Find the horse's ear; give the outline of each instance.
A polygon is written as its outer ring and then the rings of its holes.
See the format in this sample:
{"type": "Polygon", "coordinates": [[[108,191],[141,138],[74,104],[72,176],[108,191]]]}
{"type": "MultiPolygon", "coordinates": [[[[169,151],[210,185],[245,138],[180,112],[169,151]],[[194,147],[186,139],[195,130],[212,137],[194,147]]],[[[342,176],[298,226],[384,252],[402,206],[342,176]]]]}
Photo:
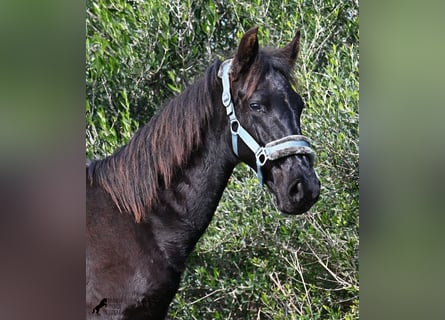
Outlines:
{"type": "Polygon", "coordinates": [[[292,67],[294,66],[299,52],[300,46],[300,30],[297,30],[296,34],[290,43],[283,48],[282,49],[284,56],[286,56],[288,60],[289,65],[292,67]]]}
{"type": "Polygon", "coordinates": [[[238,74],[245,72],[250,66],[253,62],[257,54],[258,54],[259,46],[257,37],[258,27],[253,27],[246,32],[243,36],[240,42],[239,46],[232,63],[232,74],[234,78],[238,78],[238,74]]]}

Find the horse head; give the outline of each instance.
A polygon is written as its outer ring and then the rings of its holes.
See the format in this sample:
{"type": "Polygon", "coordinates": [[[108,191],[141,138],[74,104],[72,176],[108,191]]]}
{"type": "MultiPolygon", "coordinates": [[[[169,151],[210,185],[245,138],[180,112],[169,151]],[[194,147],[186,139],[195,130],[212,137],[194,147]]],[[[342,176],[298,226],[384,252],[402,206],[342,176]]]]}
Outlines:
{"type": "Polygon", "coordinates": [[[308,138],[303,136],[300,125],[300,118],[304,105],[302,98],[294,89],[292,71],[298,54],[300,34],[298,30],[292,41],[283,48],[259,48],[257,36],[258,28],[251,28],[242,38],[233,59],[223,62],[219,74],[223,83],[223,103],[227,110],[232,136],[230,143],[239,160],[248,164],[257,174],[261,184],[265,183],[276,197],[278,209],[285,214],[300,214],[305,212],[318,200],[320,192],[320,182],[313,168],[314,155],[308,138]]]}

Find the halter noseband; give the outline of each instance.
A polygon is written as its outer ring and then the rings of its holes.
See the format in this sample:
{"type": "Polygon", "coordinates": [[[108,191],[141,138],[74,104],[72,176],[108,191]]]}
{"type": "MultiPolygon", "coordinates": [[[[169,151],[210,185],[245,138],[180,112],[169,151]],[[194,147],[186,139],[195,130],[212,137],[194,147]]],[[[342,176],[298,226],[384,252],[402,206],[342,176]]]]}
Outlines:
{"type": "Polygon", "coordinates": [[[255,155],[257,169],[256,171],[260,184],[263,185],[263,177],[261,169],[268,160],[272,161],[284,157],[291,155],[308,155],[311,164],[312,166],[315,158],[314,152],[310,146],[310,140],[304,136],[300,135],[291,135],[269,142],[265,146],[261,146],[240,124],[236,116],[230,92],[230,81],[229,77],[232,60],[232,58],[223,62],[219,68],[218,75],[222,80],[223,87],[222,100],[229,118],[232,140],[232,150],[238,158],[238,137],[244,142],[255,155]]]}

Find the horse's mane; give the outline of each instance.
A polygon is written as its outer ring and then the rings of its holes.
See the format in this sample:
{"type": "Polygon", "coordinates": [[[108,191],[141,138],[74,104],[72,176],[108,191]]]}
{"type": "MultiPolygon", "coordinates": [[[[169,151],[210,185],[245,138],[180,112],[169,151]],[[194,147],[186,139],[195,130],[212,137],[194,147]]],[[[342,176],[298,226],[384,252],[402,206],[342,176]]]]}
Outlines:
{"type": "Polygon", "coordinates": [[[211,95],[217,85],[217,72],[221,62],[217,59],[207,70],[204,75],[193,84],[188,87],[179,95],[168,102],[158,113],[153,116],[147,124],[137,131],[128,144],[122,147],[112,155],[104,159],[91,162],[88,167],[88,176],[90,183],[98,183],[111,197],[120,210],[133,214],[137,222],[141,221],[146,210],[157,204],[160,191],[169,187],[176,172],[188,162],[193,151],[199,148],[203,142],[202,134],[211,120],[213,112],[211,95]]]}
{"type": "MultiPolygon", "coordinates": [[[[88,176],[90,183],[98,183],[111,197],[120,210],[133,214],[137,223],[143,219],[143,213],[157,204],[160,192],[170,186],[177,171],[186,166],[193,152],[203,145],[203,133],[208,127],[214,113],[212,93],[217,86],[222,87],[217,75],[221,62],[217,59],[207,70],[203,76],[179,95],[166,104],[150,121],[135,134],[128,144],[122,147],[112,155],[102,160],[93,161],[88,167],[88,176]]],[[[243,84],[243,89],[247,98],[253,93],[258,83],[264,75],[272,69],[279,71],[288,81],[293,82],[291,68],[282,51],[274,48],[265,48],[259,52],[243,84]]],[[[220,101],[221,95],[215,98],[220,101]]]]}

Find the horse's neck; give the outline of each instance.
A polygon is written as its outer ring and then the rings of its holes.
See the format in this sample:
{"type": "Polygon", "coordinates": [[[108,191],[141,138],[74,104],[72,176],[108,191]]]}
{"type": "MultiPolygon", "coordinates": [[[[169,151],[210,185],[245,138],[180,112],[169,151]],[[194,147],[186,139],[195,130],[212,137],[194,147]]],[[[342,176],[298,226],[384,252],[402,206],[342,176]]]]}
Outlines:
{"type": "Polygon", "coordinates": [[[216,208],[233,170],[234,165],[226,159],[227,156],[218,151],[207,150],[196,156],[189,165],[182,173],[178,179],[172,186],[163,196],[161,201],[165,203],[164,206],[168,210],[181,214],[181,218],[189,219],[191,224],[201,231],[206,228],[216,208]],[[179,206],[171,206],[175,204],[179,206]]]}
{"type": "MultiPolygon", "coordinates": [[[[167,255],[172,264],[182,269],[187,257],[193,249],[195,245],[210,223],[231,174],[237,162],[228,144],[229,130],[222,128],[210,128],[211,132],[206,133],[206,140],[201,149],[196,151],[186,167],[182,169],[180,173],[169,188],[161,192],[160,200],[156,210],[148,215],[153,233],[159,246],[167,255]]],[[[224,116],[224,123],[228,123],[224,116]]]]}

